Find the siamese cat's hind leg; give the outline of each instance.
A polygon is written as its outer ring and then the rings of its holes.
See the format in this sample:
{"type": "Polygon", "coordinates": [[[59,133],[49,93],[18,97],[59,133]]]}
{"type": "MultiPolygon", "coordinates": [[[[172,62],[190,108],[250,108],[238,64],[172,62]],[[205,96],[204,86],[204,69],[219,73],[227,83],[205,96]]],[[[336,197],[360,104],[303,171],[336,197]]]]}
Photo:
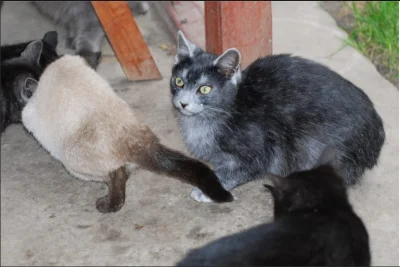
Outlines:
{"type": "Polygon", "coordinates": [[[106,183],[108,186],[108,194],[98,199],[96,203],[96,207],[100,212],[105,213],[116,212],[120,210],[124,204],[125,200],[125,196],[126,182],[130,176],[126,171],[124,165],[116,170],[109,173],[106,183]]]}
{"type": "Polygon", "coordinates": [[[77,178],[86,181],[105,182],[108,187],[108,194],[98,199],[96,203],[96,207],[100,212],[105,213],[116,212],[121,209],[124,204],[125,200],[125,184],[129,177],[128,171],[129,173],[129,168],[125,171],[125,167],[121,167],[116,170],[109,173],[108,176],[104,177],[90,175],[77,172],[67,167],[66,166],[67,171],[77,178]]]}

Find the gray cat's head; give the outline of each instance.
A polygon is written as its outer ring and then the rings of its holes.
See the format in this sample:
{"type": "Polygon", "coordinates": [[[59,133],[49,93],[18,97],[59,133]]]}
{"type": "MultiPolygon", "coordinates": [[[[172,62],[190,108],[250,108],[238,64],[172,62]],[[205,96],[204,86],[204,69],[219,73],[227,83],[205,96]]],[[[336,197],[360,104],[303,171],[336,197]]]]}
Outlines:
{"type": "Polygon", "coordinates": [[[178,34],[177,53],[175,57],[175,64],[173,68],[170,83],[173,105],[183,114],[189,116],[195,115],[200,113],[205,114],[214,114],[219,110],[227,108],[234,101],[237,90],[237,85],[240,81],[241,72],[240,67],[241,56],[238,50],[234,48],[229,49],[219,56],[205,52],[194,44],[187,40],[180,30],[178,34]]]}

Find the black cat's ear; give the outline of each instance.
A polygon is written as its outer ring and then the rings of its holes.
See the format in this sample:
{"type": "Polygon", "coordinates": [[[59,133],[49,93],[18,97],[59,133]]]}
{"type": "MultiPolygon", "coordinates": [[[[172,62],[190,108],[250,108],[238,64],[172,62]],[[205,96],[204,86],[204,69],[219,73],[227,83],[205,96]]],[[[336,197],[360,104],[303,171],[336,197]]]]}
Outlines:
{"type": "Polygon", "coordinates": [[[31,97],[35,91],[38,85],[38,83],[35,79],[31,78],[27,78],[25,81],[23,90],[22,94],[23,98],[25,101],[29,99],[31,97]]]}
{"type": "Polygon", "coordinates": [[[55,49],[58,44],[58,33],[55,31],[50,31],[46,33],[43,38],[42,41],[45,42],[50,45],[55,49]]]}
{"type": "Polygon", "coordinates": [[[269,173],[271,174],[268,174],[268,180],[269,178],[272,182],[273,186],[275,189],[275,191],[285,191],[289,186],[290,180],[289,182],[287,178],[277,175],[273,174],[269,173]]]}
{"type": "Polygon", "coordinates": [[[284,178],[272,175],[268,175],[271,180],[273,185],[265,184],[264,183],[264,187],[268,189],[268,190],[271,194],[274,200],[276,201],[280,199],[281,199],[282,193],[282,189],[280,185],[284,179],[284,178]]]}
{"type": "Polygon", "coordinates": [[[22,57],[29,61],[30,63],[35,64],[39,64],[40,57],[42,52],[43,45],[42,41],[37,40],[39,41],[34,41],[29,44],[21,54],[21,58],[22,57]]]}
{"type": "Polygon", "coordinates": [[[194,44],[189,41],[179,29],[177,39],[177,49],[175,59],[175,64],[179,63],[179,62],[185,58],[192,57],[193,57],[195,51],[198,47],[194,44]]]}
{"type": "Polygon", "coordinates": [[[279,201],[283,196],[285,191],[288,186],[288,182],[286,178],[270,173],[268,175],[268,180],[269,178],[272,183],[272,185],[270,185],[264,184],[264,188],[265,186],[271,193],[274,199],[274,201],[279,201]]]}
{"type": "Polygon", "coordinates": [[[264,187],[268,189],[273,196],[277,195],[276,194],[275,187],[271,185],[267,184],[264,184],[264,187]]]}
{"type": "Polygon", "coordinates": [[[269,173],[271,174],[268,174],[268,178],[272,181],[274,186],[276,186],[280,184],[284,181],[285,181],[285,178],[278,175],[273,174],[269,173]]]}
{"type": "Polygon", "coordinates": [[[239,51],[235,48],[231,48],[227,50],[212,63],[216,66],[228,77],[240,71],[241,55],[239,51]]]}

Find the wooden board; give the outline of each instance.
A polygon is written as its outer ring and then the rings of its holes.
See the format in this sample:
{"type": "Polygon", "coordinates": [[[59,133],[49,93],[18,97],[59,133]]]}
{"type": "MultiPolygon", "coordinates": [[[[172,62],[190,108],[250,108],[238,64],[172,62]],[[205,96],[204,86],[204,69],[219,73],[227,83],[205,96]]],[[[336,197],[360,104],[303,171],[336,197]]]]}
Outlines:
{"type": "Polygon", "coordinates": [[[128,79],[132,81],[145,80],[162,79],[161,75],[137,25],[130,9],[126,1],[91,1],[93,7],[100,21],[110,43],[128,79]]]}
{"type": "Polygon", "coordinates": [[[272,54],[272,24],[271,1],[205,1],[205,21],[206,43],[206,50],[213,53],[220,54],[227,49],[234,47],[240,51],[242,56],[242,68],[246,67],[257,58],[272,54]]]}

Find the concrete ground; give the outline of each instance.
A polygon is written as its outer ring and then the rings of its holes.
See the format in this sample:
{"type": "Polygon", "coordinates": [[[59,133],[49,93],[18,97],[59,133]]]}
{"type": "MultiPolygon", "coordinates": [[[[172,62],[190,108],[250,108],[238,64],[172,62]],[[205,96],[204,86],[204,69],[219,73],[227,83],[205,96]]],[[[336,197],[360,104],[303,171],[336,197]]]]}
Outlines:
{"type": "MultiPolygon", "coordinates": [[[[222,236],[239,231],[272,219],[272,201],[261,185],[263,181],[250,183],[234,190],[237,201],[228,204],[198,203],[188,197],[192,187],[175,180],[140,170],[128,180],[126,205],[116,214],[100,214],[95,207],[95,201],[106,193],[106,187],[100,184],[81,181],[70,176],[60,163],[55,160],[32,138],[26,134],[21,125],[11,125],[1,137],[1,265],[173,265],[190,249],[200,246],[222,236]]],[[[273,2],[273,53],[291,53],[315,60],[330,67],[363,89],[371,98],[384,121],[386,133],[386,141],[377,167],[367,173],[361,186],[348,191],[356,212],[361,216],[369,230],[373,265],[397,265],[399,261],[398,249],[399,223],[398,117],[399,111],[398,90],[378,73],[373,64],[352,48],[348,47],[333,55],[339,49],[346,34],[336,26],[335,21],[314,2],[273,2]]],[[[104,50],[109,56],[104,58],[98,71],[112,83],[118,93],[168,146],[185,151],[173,114],[169,96],[168,84],[173,58],[160,48],[160,44],[170,44],[170,39],[161,26],[155,22],[154,14],[150,13],[136,19],[163,76],[163,80],[144,82],[127,82],[109,46],[105,43],[104,50]]],[[[1,12],[1,45],[34,39],[40,39],[46,31],[53,30],[54,26],[26,2],[6,2],[1,12]]],[[[60,51],[65,52],[61,43],[60,51]]]]}

